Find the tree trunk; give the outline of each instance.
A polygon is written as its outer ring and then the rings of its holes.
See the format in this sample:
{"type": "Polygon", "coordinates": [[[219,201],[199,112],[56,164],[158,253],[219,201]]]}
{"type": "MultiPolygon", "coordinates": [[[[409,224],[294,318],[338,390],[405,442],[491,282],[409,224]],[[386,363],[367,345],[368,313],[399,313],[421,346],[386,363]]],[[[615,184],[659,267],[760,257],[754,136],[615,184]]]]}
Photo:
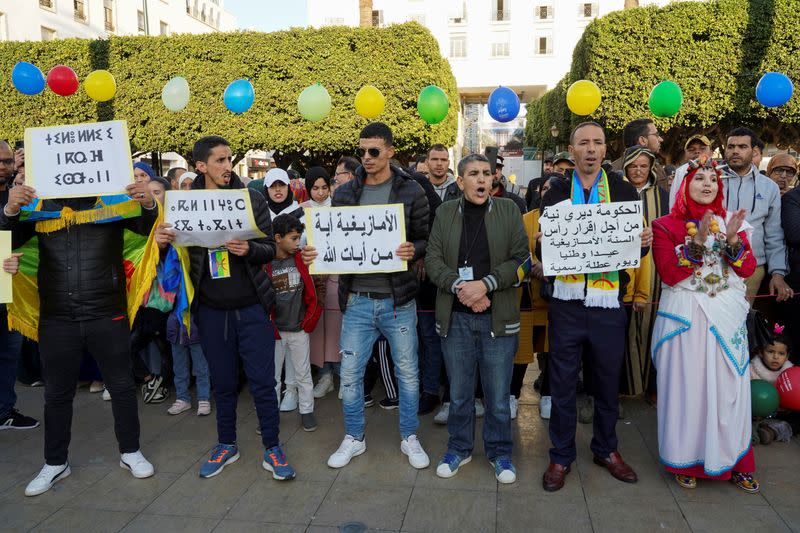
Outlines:
{"type": "Polygon", "coordinates": [[[372,0],[359,0],[359,7],[360,27],[372,27],[373,25],[372,13],[373,9],[373,4],[372,0]]]}
{"type": "Polygon", "coordinates": [[[624,9],[629,9],[637,7],[639,7],[639,1],[637,0],[625,0],[624,9]]]}

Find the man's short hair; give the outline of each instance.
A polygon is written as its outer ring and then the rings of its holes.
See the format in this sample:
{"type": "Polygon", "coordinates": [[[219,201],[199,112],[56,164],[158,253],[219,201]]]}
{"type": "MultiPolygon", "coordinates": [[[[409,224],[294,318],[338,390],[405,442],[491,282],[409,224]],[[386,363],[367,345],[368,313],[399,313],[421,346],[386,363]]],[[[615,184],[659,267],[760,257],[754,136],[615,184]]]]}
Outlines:
{"type": "Polygon", "coordinates": [[[449,152],[447,147],[442,144],[433,144],[429,149],[427,153],[427,157],[430,157],[431,152],[436,151],[441,151],[448,152],[448,159],[449,157],[449,152]]]}
{"type": "Polygon", "coordinates": [[[646,118],[642,118],[631,121],[623,127],[623,141],[626,148],[639,144],[638,139],[643,136],[647,136],[648,132],[648,126],[654,123],[652,119],[646,118]]]}
{"type": "Polygon", "coordinates": [[[728,133],[727,138],[734,137],[739,137],[746,136],[750,138],[751,145],[750,143],[751,148],[758,146],[763,150],[764,144],[754,131],[749,128],[745,127],[737,127],[732,130],[728,133]]]}
{"type": "Polygon", "coordinates": [[[192,156],[195,162],[207,162],[212,150],[218,146],[230,146],[227,140],[220,136],[206,136],[197,141],[194,145],[192,152],[192,156]]]}
{"type": "Polygon", "coordinates": [[[360,162],[355,158],[351,156],[342,156],[337,162],[336,166],[343,165],[347,171],[354,175],[357,169],[360,165],[360,162]]]}
{"type": "Polygon", "coordinates": [[[272,222],[273,235],[280,235],[283,237],[292,232],[292,231],[296,231],[300,234],[302,234],[304,230],[304,224],[295,216],[291,214],[283,214],[276,217],[272,222]]]}
{"type": "Polygon", "coordinates": [[[361,131],[359,139],[380,139],[384,141],[387,146],[393,146],[393,137],[391,129],[385,124],[381,122],[373,122],[364,127],[361,131]]]}
{"type": "Polygon", "coordinates": [[[425,154],[420,155],[416,156],[415,161],[415,166],[421,163],[426,163],[427,161],[428,156],[425,154]]]}
{"type": "Polygon", "coordinates": [[[480,154],[470,154],[460,160],[457,167],[458,175],[463,177],[465,171],[467,166],[472,163],[477,162],[484,162],[488,164],[490,163],[488,159],[484,155],[480,154]]]}
{"type": "Polygon", "coordinates": [[[180,170],[187,171],[187,169],[182,167],[175,167],[170,169],[169,169],[166,175],[167,179],[171,180],[175,178],[175,174],[180,170]]]}
{"type": "Polygon", "coordinates": [[[579,124],[573,129],[570,135],[570,145],[574,144],[575,134],[581,129],[587,127],[592,126],[600,128],[603,132],[603,134],[605,139],[605,131],[603,127],[599,123],[591,121],[587,121],[579,124]]]}

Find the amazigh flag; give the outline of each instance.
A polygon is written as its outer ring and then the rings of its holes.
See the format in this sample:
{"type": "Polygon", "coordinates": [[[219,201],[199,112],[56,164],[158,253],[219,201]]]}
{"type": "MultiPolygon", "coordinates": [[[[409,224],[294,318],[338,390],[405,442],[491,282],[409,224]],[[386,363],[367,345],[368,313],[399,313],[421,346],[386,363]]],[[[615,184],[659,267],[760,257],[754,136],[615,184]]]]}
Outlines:
{"type": "Polygon", "coordinates": [[[520,284],[527,279],[528,279],[531,271],[533,262],[530,252],[527,258],[522,264],[520,264],[517,270],[518,283],[520,284]]]}
{"type": "MultiPolygon", "coordinates": [[[[101,196],[94,208],[77,212],[67,208],[61,211],[43,211],[41,201],[36,201],[23,209],[19,219],[25,223],[35,223],[39,233],[50,233],[72,225],[86,223],[108,223],[141,215],[139,204],[126,195],[101,196]]],[[[8,327],[33,340],[38,340],[39,310],[39,300],[37,276],[39,263],[38,238],[34,237],[14,252],[21,252],[19,273],[13,277],[13,303],[8,304],[8,327]]],[[[150,289],[159,259],[159,251],[154,239],[154,230],[148,238],[126,229],[124,236],[123,261],[125,270],[129,321],[132,325],[144,296],[150,289]]],[[[162,210],[159,206],[159,219],[162,210]]]]}

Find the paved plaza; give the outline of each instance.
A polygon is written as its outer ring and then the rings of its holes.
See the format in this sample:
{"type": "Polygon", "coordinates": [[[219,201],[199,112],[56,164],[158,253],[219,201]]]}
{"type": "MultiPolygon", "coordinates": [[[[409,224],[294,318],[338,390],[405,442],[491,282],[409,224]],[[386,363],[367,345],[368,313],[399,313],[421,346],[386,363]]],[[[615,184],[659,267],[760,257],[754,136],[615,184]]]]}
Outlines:
{"type": "MultiPolygon", "coordinates": [[[[646,403],[632,400],[624,403],[626,416],[618,425],[622,455],[639,473],[639,484],[626,486],[592,463],[589,448],[591,426],[578,425],[579,458],[562,491],[550,494],[541,489],[541,476],[547,464],[547,423],[538,416],[538,394],[532,391],[533,369],[527,377],[515,430],[515,458],[519,482],[509,486],[499,486],[478,442],[473,461],[450,480],[437,479],[433,467],[446,447],[447,429],[433,424],[433,414],[422,417],[419,435],[434,464],[421,472],[411,468],[400,451],[396,412],[373,407],[367,410],[367,452],[339,471],[328,468],[325,462],[343,437],[340,404],[333,393],[316,404],[319,429],[311,434],[301,430],[297,413],[282,414],[281,435],[288,457],[299,474],[293,482],[277,482],[260,466],[262,453],[252,401],[245,390],[240,399],[239,440],[241,459],[215,478],[199,480],[198,469],[216,436],[214,416],[198,418],[192,410],[176,417],[166,414],[168,404],[140,406],[143,451],[156,467],[155,477],[137,481],[119,467],[109,402],[83,388],[76,394],[71,451],[72,475],[41,496],[26,499],[23,488],[41,467],[43,431],[0,431],[0,531],[110,532],[114,531],[209,532],[336,532],[344,523],[361,522],[371,530],[422,532],[496,532],[549,531],[567,532],[736,531],[759,532],[800,531],[800,441],[756,448],[762,493],[750,496],[727,482],[702,482],[694,492],[679,488],[657,463],[656,411],[646,403]]],[[[39,417],[42,412],[42,389],[18,387],[20,411],[39,417]]]]}

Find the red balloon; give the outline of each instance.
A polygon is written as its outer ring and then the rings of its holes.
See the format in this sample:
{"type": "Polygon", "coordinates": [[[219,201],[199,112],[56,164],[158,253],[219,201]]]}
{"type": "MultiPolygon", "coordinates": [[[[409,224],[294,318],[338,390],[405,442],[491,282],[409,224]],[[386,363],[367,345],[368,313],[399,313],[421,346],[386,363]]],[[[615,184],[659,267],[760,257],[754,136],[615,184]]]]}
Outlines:
{"type": "Polygon", "coordinates": [[[61,96],[68,96],[73,94],[79,89],[79,82],[76,73],[70,67],[63,65],[57,65],[48,72],[46,80],[49,87],[53,92],[61,96]]]}
{"type": "Polygon", "coordinates": [[[787,409],[795,411],[800,411],[800,366],[794,366],[783,371],[779,376],[775,384],[779,394],[781,407],[787,409]]]}

